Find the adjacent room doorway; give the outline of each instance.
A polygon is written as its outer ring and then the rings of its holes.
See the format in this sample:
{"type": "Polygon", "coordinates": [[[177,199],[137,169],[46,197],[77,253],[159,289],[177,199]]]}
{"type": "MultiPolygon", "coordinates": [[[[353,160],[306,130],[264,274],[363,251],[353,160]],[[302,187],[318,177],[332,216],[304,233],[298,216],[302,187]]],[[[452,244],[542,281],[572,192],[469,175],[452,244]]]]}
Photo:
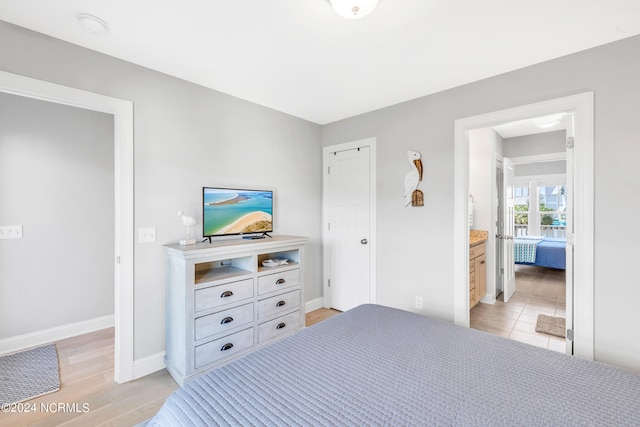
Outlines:
{"type": "Polygon", "coordinates": [[[567,312],[567,328],[573,332],[573,354],[592,361],[594,357],[594,339],[593,316],[594,306],[593,295],[594,273],[593,269],[594,249],[593,244],[594,169],[593,148],[594,144],[593,125],[593,92],[576,95],[457,120],[455,124],[454,173],[454,313],[455,324],[469,327],[469,243],[468,220],[469,170],[469,144],[468,135],[470,130],[491,127],[499,124],[564,112],[572,112],[574,119],[574,146],[570,154],[571,158],[568,162],[567,178],[572,180],[574,197],[573,204],[580,208],[573,212],[573,224],[571,230],[567,230],[567,259],[572,261],[571,265],[567,265],[567,298],[573,301],[573,313],[567,312]]]}
{"type": "Polygon", "coordinates": [[[0,92],[101,112],[113,115],[114,130],[115,218],[114,254],[115,288],[115,354],[114,381],[120,383],[134,379],[133,294],[133,249],[134,245],[133,190],[133,104],[128,101],[6,72],[0,70],[0,92]]]}

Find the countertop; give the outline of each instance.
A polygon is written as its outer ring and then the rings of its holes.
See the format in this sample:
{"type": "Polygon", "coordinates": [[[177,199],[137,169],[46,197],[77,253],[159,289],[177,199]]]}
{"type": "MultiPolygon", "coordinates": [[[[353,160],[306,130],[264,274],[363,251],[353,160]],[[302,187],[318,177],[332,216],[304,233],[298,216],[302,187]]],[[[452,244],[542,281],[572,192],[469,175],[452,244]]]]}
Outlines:
{"type": "Polygon", "coordinates": [[[470,238],[469,240],[470,246],[474,246],[485,242],[488,240],[488,231],[478,230],[470,230],[470,238]]]}

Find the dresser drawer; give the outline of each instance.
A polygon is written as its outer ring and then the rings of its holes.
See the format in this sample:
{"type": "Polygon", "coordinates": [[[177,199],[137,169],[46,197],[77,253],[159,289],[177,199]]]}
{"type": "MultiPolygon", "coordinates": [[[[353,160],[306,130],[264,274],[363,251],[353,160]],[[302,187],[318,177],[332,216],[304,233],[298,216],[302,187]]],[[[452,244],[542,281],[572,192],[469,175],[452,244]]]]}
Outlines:
{"type": "Polygon", "coordinates": [[[294,269],[261,276],[258,279],[258,294],[260,295],[298,285],[300,284],[300,269],[294,269]]]}
{"type": "Polygon", "coordinates": [[[195,333],[194,331],[195,340],[199,340],[249,323],[254,320],[254,316],[253,303],[249,303],[244,305],[208,315],[200,317],[195,319],[195,333]]]}
{"type": "Polygon", "coordinates": [[[249,298],[253,297],[253,279],[247,279],[242,281],[232,282],[195,291],[195,311],[197,312],[225,305],[249,298]]]}
{"type": "Polygon", "coordinates": [[[250,348],[253,344],[253,328],[250,328],[227,336],[196,347],[195,350],[195,368],[198,369],[209,364],[230,356],[243,350],[250,348]]]}
{"type": "Polygon", "coordinates": [[[301,315],[300,310],[292,313],[264,323],[260,324],[258,328],[258,342],[261,343],[285,333],[301,328],[301,315]]]}
{"type": "Polygon", "coordinates": [[[290,292],[265,299],[258,302],[258,319],[263,319],[282,312],[288,311],[297,307],[300,305],[300,298],[301,294],[299,289],[294,291],[290,292]]]}

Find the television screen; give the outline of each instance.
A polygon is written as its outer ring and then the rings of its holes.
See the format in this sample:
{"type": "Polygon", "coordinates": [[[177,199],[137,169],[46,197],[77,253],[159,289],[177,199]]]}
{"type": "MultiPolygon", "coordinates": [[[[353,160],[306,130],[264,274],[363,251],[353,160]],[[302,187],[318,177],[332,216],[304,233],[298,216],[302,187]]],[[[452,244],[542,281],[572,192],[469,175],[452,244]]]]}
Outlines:
{"type": "Polygon", "coordinates": [[[203,237],[220,236],[228,235],[273,232],[273,192],[242,189],[232,189],[203,187],[203,237]]]}

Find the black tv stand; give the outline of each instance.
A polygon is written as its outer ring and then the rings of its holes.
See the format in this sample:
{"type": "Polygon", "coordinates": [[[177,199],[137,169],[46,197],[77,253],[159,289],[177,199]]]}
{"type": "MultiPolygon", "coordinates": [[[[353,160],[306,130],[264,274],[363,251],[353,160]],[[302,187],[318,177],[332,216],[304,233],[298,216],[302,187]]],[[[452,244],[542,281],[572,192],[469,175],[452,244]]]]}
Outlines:
{"type": "Polygon", "coordinates": [[[206,242],[208,239],[208,242],[211,244],[212,243],[211,236],[207,236],[209,237],[205,237],[202,241],[202,242],[206,242]]]}

